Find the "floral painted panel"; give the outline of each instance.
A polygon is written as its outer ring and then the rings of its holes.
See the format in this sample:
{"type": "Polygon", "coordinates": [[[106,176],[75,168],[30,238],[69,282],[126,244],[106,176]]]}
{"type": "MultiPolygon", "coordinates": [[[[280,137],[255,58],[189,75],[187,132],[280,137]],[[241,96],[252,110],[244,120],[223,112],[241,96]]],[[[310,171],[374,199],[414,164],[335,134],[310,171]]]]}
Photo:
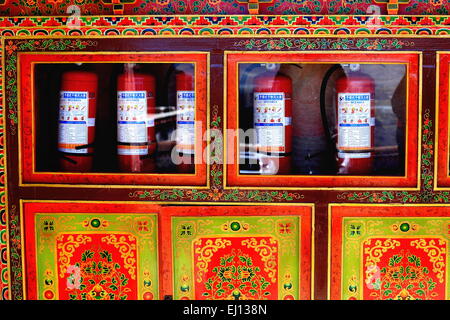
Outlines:
{"type": "MultiPolygon", "coordinates": [[[[406,300],[427,300],[436,299],[441,300],[445,299],[445,283],[447,256],[447,241],[439,238],[410,238],[406,239],[398,238],[373,238],[363,241],[363,263],[364,277],[363,296],[365,300],[381,299],[406,300]]],[[[404,228],[408,228],[405,221],[404,228]]]]}
{"type": "Polygon", "coordinates": [[[173,288],[174,299],[191,300],[282,300],[304,299],[310,298],[311,228],[310,218],[292,215],[254,216],[246,215],[217,216],[187,217],[171,217],[172,235],[173,279],[174,283],[173,288]]]}
{"type": "Polygon", "coordinates": [[[26,245],[27,287],[28,299],[59,300],[125,300],[158,299],[158,277],[157,214],[113,213],[40,213],[28,214],[25,210],[26,218],[26,245]]]}
{"type": "Polygon", "coordinates": [[[331,286],[330,290],[332,299],[369,300],[448,300],[448,291],[449,275],[447,270],[449,249],[450,231],[450,207],[446,206],[439,207],[433,206],[391,206],[345,206],[331,205],[332,232],[330,253],[331,257],[331,286]]]}
{"type": "Polygon", "coordinates": [[[137,255],[136,248],[136,239],[133,235],[119,234],[110,235],[104,234],[89,235],[81,234],[61,234],[56,240],[57,255],[58,289],[60,300],[110,300],[131,298],[137,299],[135,288],[137,287],[136,270],[134,263],[137,255]],[[92,246],[97,249],[92,251],[92,246]],[[71,250],[76,247],[76,252],[71,250]],[[129,259],[129,264],[124,260],[129,259]],[[120,263],[116,260],[120,257],[120,263]],[[119,251],[127,253],[123,254],[119,251]]]}
{"type": "Polygon", "coordinates": [[[258,300],[278,298],[278,254],[279,248],[278,241],[271,237],[248,237],[228,238],[200,238],[194,242],[194,266],[196,299],[206,298],[215,300],[226,299],[230,300],[237,299],[254,299],[258,300]],[[215,257],[208,257],[212,251],[215,257]]]}

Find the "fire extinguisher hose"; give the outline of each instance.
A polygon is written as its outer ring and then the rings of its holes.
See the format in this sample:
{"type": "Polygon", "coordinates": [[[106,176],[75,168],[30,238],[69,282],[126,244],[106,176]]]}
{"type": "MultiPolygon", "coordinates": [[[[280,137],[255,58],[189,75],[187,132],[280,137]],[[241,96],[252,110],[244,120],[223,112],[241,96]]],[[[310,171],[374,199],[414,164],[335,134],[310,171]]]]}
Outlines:
{"type": "Polygon", "coordinates": [[[323,127],[329,147],[330,152],[334,153],[337,152],[336,145],[332,135],[329,128],[327,115],[326,110],[326,91],[328,84],[329,80],[334,73],[338,70],[342,69],[340,64],[335,64],[327,70],[323,78],[320,90],[320,106],[321,118],[323,127]]]}

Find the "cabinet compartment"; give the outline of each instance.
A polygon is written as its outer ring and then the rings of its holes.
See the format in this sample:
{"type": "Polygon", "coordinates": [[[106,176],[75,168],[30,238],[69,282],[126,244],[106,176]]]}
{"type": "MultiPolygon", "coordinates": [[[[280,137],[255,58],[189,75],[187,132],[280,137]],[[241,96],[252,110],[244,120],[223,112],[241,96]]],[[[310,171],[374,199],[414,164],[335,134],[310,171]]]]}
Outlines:
{"type": "Polygon", "coordinates": [[[238,53],[228,52],[226,56],[227,64],[227,126],[234,134],[228,134],[227,171],[227,184],[231,186],[278,187],[282,186],[303,187],[378,187],[383,186],[400,187],[417,187],[417,167],[418,151],[420,54],[402,54],[338,53],[334,55],[327,53],[304,54],[294,53],[238,53]]]}
{"type": "Polygon", "coordinates": [[[187,185],[206,185],[206,160],[202,158],[206,144],[202,138],[207,129],[207,93],[208,53],[114,53],[61,54],[57,61],[52,54],[24,54],[20,56],[21,70],[20,75],[22,92],[20,98],[21,132],[21,177],[24,183],[59,183],[187,185]],[[87,74],[96,76],[86,87],[84,80],[87,74]],[[182,112],[188,103],[190,112],[182,112]],[[86,109],[92,109],[92,105],[96,111],[87,113],[86,109]]]}

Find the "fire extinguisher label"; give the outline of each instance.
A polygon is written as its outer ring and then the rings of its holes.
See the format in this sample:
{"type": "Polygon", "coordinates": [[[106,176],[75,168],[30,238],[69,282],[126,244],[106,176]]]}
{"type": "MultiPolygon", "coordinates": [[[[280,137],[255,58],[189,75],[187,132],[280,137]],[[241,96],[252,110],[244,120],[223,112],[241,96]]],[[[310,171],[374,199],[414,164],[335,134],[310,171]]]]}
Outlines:
{"type": "Polygon", "coordinates": [[[177,151],[182,152],[186,154],[194,154],[195,128],[195,91],[177,91],[177,118],[176,122],[177,126],[176,131],[177,147],[177,151]]]}
{"type": "Polygon", "coordinates": [[[338,93],[338,147],[340,151],[351,150],[371,149],[371,128],[372,124],[371,117],[371,93],[338,93]]]}
{"type": "Polygon", "coordinates": [[[118,151],[118,155],[148,155],[148,148],[146,144],[148,143],[147,120],[147,96],[146,91],[118,91],[118,97],[117,102],[118,106],[117,111],[117,123],[118,151]]]}
{"type": "Polygon", "coordinates": [[[282,92],[254,92],[254,126],[256,133],[256,142],[260,151],[265,152],[271,152],[282,153],[286,151],[285,144],[285,126],[290,124],[290,119],[285,116],[285,94],[282,92]]]}
{"type": "Polygon", "coordinates": [[[59,123],[58,138],[58,150],[62,152],[82,154],[88,153],[87,148],[81,148],[77,149],[77,147],[88,145],[88,124],[89,120],[88,115],[89,108],[88,107],[88,92],[68,91],[60,91],[59,123]]]}

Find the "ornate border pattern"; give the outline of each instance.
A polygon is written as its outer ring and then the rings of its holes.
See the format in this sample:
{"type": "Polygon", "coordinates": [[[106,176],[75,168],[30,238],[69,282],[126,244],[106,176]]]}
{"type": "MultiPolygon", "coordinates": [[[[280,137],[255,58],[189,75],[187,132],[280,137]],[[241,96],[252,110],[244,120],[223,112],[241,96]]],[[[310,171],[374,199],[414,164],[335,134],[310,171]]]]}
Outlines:
{"type": "MultiPolygon", "coordinates": [[[[63,296],[67,297],[68,293],[57,290],[64,287],[65,269],[69,267],[77,247],[85,240],[92,243],[86,247],[93,253],[102,255],[105,248],[109,248],[116,252],[117,261],[123,268],[121,272],[126,272],[127,276],[134,281],[134,299],[152,300],[159,298],[159,243],[158,235],[159,227],[158,220],[159,206],[127,203],[77,202],[75,206],[70,202],[63,203],[23,201],[21,205],[22,213],[21,218],[27,222],[22,222],[25,237],[22,241],[24,246],[21,255],[29,257],[23,262],[27,267],[27,274],[22,276],[27,280],[27,288],[20,293],[15,286],[12,291],[14,299],[23,299],[23,293],[27,292],[27,298],[49,300],[63,296]],[[47,279],[52,280],[48,284],[47,279]]],[[[80,270],[86,273],[86,278],[97,275],[96,282],[89,281],[91,285],[97,284],[102,285],[103,279],[110,281],[109,276],[116,275],[114,269],[122,269],[114,267],[108,270],[103,269],[100,274],[90,270],[80,270]]],[[[87,298],[82,291],[69,293],[72,294],[82,294],[80,298],[87,298]]],[[[102,298],[119,298],[118,291],[110,297],[105,296],[102,298]]],[[[111,291],[116,291],[116,287],[110,286],[111,291]]],[[[19,267],[12,266],[13,273],[19,267]]],[[[88,280],[79,279],[86,284],[88,280]]],[[[124,289],[127,283],[123,282],[124,289]]],[[[96,268],[94,263],[91,267],[96,268]]]]}
{"type": "Polygon", "coordinates": [[[195,15],[178,15],[176,16],[86,16],[70,17],[66,16],[52,17],[39,16],[31,17],[0,17],[0,28],[2,36],[52,36],[56,37],[67,36],[161,36],[169,37],[174,36],[239,36],[243,37],[256,36],[274,36],[278,37],[293,36],[312,36],[316,37],[327,36],[383,36],[401,37],[424,36],[450,36],[450,16],[418,16],[382,15],[373,16],[363,15],[258,15],[228,15],[224,16],[210,15],[201,16],[195,15]]]}
{"type": "Polygon", "coordinates": [[[0,4],[0,14],[13,15],[53,15],[64,14],[70,5],[77,5],[79,11],[89,15],[116,14],[164,15],[183,14],[241,14],[252,13],[292,15],[293,14],[363,14],[373,11],[373,6],[382,14],[448,14],[450,7],[446,1],[440,0],[337,0],[327,1],[319,0],[315,1],[297,0],[284,1],[262,0],[251,1],[247,0],[203,0],[199,1],[187,0],[161,0],[155,1],[145,0],[141,1],[131,0],[122,0],[118,1],[106,0],[95,2],[91,0],[52,0],[45,2],[34,0],[3,0],[0,4]]]}
{"type": "MultiPolygon", "coordinates": [[[[158,227],[157,222],[158,218],[156,213],[109,213],[97,212],[80,214],[69,212],[64,213],[40,212],[36,205],[36,209],[31,209],[25,218],[29,223],[25,233],[31,237],[26,238],[27,256],[36,258],[25,261],[28,267],[27,275],[28,279],[27,298],[31,295],[40,300],[45,299],[49,300],[64,297],[72,299],[92,299],[86,296],[88,290],[62,285],[69,271],[77,269],[87,278],[92,276],[93,280],[79,279],[79,284],[83,283],[92,289],[92,285],[103,285],[100,290],[104,289],[112,295],[101,297],[107,299],[126,299],[130,294],[135,300],[159,298],[158,279],[159,272],[158,263],[158,227]],[[89,249],[90,259],[80,259],[81,252],[76,248],[85,245],[83,250],[89,249]],[[99,262],[109,250],[113,250],[116,261],[110,256],[96,266],[94,261],[99,262]],[[101,274],[97,270],[85,269],[88,265],[95,269],[102,269],[101,264],[105,264],[101,274]],[[120,278],[124,281],[119,284],[115,278],[119,278],[119,268],[123,273],[120,278]],[[47,278],[55,285],[47,285],[47,278]],[[127,287],[128,281],[133,282],[132,287],[127,287]],[[73,262],[79,263],[74,267],[73,262]],[[144,281],[148,278],[148,284],[144,281]]],[[[58,208],[63,208],[63,204],[57,204],[58,208]]]]}

